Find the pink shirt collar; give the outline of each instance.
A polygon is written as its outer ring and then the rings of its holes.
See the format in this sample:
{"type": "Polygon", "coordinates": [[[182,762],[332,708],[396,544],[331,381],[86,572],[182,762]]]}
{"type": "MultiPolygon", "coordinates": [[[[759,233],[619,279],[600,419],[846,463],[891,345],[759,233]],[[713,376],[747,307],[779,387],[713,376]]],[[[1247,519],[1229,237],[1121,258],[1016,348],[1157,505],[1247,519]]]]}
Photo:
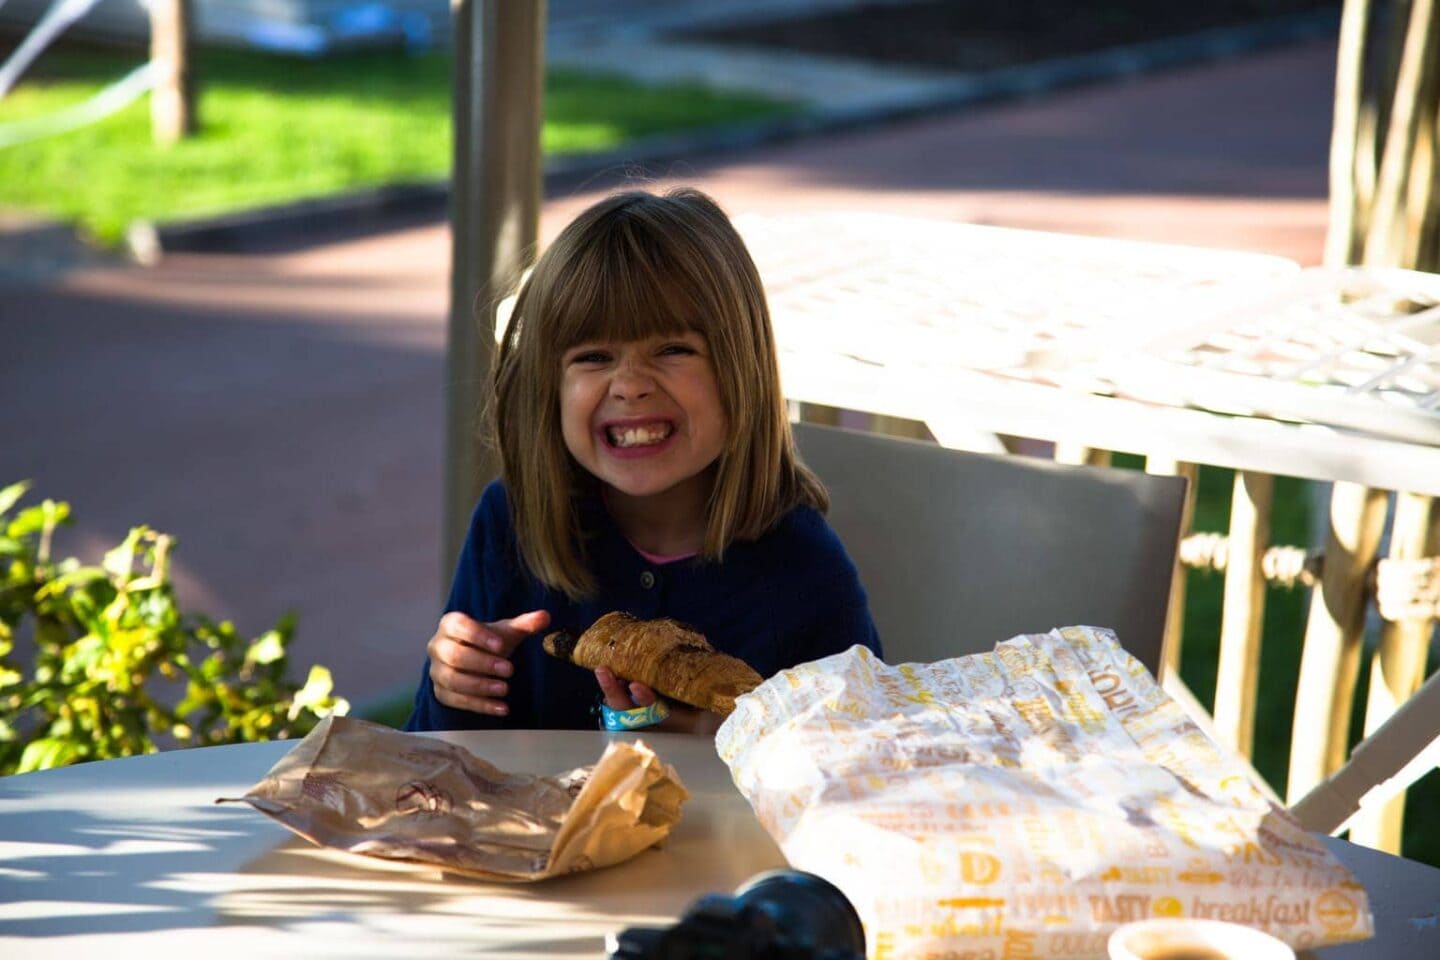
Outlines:
{"type": "Polygon", "coordinates": [[[671,555],[662,555],[651,553],[637,546],[632,541],[631,545],[643,558],[652,564],[657,565],[662,565],[692,558],[697,555],[697,552],[693,552],[671,555]]]}

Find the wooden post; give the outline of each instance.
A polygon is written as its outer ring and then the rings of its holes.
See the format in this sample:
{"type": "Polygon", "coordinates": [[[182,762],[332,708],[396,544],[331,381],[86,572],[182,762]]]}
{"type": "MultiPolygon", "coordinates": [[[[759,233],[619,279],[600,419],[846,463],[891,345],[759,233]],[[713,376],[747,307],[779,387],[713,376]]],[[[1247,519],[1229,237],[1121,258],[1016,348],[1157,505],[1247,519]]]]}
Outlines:
{"type": "Polygon", "coordinates": [[[535,256],[542,188],[540,136],[543,95],[545,3],[497,0],[453,0],[455,56],[453,100],[454,152],[451,200],[452,264],[447,373],[447,437],[442,545],[443,582],[448,583],[479,493],[498,471],[498,459],[479,434],[481,408],[495,350],[495,307],[535,256]]]}
{"type": "MultiPolygon", "coordinates": [[[[1368,738],[1388,720],[1402,704],[1418,690],[1424,678],[1430,641],[1435,625],[1434,617],[1384,623],[1379,647],[1372,658],[1368,697],[1364,721],[1364,735],[1368,738]]],[[[1389,556],[1401,560],[1416,560],[1435,555],[1440,546],[1440,511],[1434,511],[1433,498],[1414,494],[1398,493],[1392,526],[1389,556]]],[[[1405,798],[1401,795],[1374,810],[1361,812],[1351,823],[1349,837],[1351,841],[1399,855],[1405,798]]]]}
{"type": "Polygon", "coordinates": [[[1247,758],[1252,755],[1255,711],[1265,594],[1265,582],[1261,561],[1268,544],[1273,495],[1273,477],[1267,474],[1244,471],[1235,473],[1228,539],[1228,560],[1225,575],[1219,658],[1214,709],[1215,727],[1221,743],[1247,758]]]}
{"type": "Polygon", "coordinates": [[[1411,267],[1422,270],[1437,269],[1432,250],[1429,257],[1421,255],[1421,246],[1432,247],[1435,233],[1440,227],[1440,213],[1430,201],[1435,189],[1432,176],[1436,101],[1440,93],[1440,70],[1435,62],[1440,53],[1440,33],[1435,0],[1409,0],[1408,25],[1398,39],[1399,57],[1364,248],[1363,261],[1366,265],[1411,267]]]}
{"type": "Polygon", "coordinates": [[[1360,263],[1377,266],[1397,266],[1433,272],[1440,269],[1440,190],[1436,174],[1440,132],[1437,128],[1437,104],[1440,100],[1440,11],[1435,0],[1390,4],[1388,23],[1372,13],[1372,0],[1346,0],[1341,21],[1330,161],[1330,224],[1324,261],[1332,267],[1360,263]]]}
{"type": "Polygon", "coordinates": [[[868,432],[900,438],[928,440],[932,437],[925,424],[918,421],[885,415],[871,414],[868,418],[868,432]]]}
{"type": "MultiPolygon", "coordinates": [[[[1167,613],[1163,643],[1160,679],[1172,674],[1178,675],[1182,642],[1187,574],[1177,549],[1174,564],[1170,597],[1167,613]]],[[[1149,456],[1146,460],[1146,472],[1153,475],[1168,476],[1183,476],[1187,481],[1187,490],[1180,525],[1181,540],[1189,533],[1192,524],[1198,485],[1198,465],[1158,456],[1149,456]]]]}
{"type": "Polygon", "coordinates": [[[1369,125],[1361,121],[1364,110],[1364,52],[1369,30],[1370,0],[1344,0],[1339,37],[1329,166],[1330,192],[1329,226],[1324,260],[1329,265],[1337,266],[1355,262],[1368,221],[1368,208],[1374,184],[1362,176],[1363,171],[1373,166],[1374,146],[1373,116],[1369,125]]]}
{"type": "Polygon", "coordinates": [[[1108,466],[1112,460],[1110,451],[1090,447],[1072,442],[1058,441],[1055,445],[1054,460],[1058,463],[1087,466],[1108,466]]]}
{"type": "Polygon", "coordinates": [[[191,0],[151,0],[149,7],[151,34],[151,58],[155,74],[151,97],[152,137],[157,144],[169,146],[194,133],[198,125],[195,107],[195,89],[191,50],[193,9],[191,0]]]}
{"type": "Polygon", "coordinates": [[[800,422],[811,423],[828,426],[840,426],[840,410],[836,408],[802,401],[798,405],[798,418],[800,422]]]}
{"type": "Polygon", "coordinates": [[[1298,682],[1287,784],[1287,801],[1294,802],[1340,767],[1345,753],[1363,635],[1367,580],[1384,527],[1387,494],[1352,483],[1336,483],[1331,496],[1330,524],[1321,583],[1312,595],[1298,682]]]}

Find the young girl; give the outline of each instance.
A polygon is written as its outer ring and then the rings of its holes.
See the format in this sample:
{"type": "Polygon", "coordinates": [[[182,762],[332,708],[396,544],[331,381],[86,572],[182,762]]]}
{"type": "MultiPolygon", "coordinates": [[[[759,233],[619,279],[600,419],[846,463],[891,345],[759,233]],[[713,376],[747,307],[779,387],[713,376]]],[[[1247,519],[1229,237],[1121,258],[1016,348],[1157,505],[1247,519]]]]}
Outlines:
{"type": "MultiPolygon", "coordinates": [[[[763,676],[861,644],[881,652],[855,568],[821,515],[829,503],[822,484],[797,460],[781,393],[773,334],[759,275],[737,232],[713,200],[695,190],[620,193],[591,206],[564,230],[537,263],[518,295],[494,365],[490,407],[503,477],[487,487],[474,514],[448,603],[434,636],[407,729],[595,728],[597,699],[616,712],[656,705],[654,691],[603,670],[592,673],[544,654],[537,635],[559,629],[578,635],[605,613],[618,609],[642,618],[672,617],[700,631],[716,648],[745,660],[763,676]]],[[[719,723],[712,715],[674,705],[659,729],[712,732],[719,723]]]]}

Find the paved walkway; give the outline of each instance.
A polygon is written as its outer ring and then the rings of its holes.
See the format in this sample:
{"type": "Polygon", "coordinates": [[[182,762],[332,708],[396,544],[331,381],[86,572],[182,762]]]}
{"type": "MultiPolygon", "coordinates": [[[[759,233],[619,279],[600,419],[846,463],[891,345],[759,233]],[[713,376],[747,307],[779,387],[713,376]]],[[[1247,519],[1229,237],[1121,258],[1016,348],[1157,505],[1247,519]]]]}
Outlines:
{"type": "MultiPolygon", "coordinates": [[[[151,270],[103,264],[0,288],[0,482],[31,477],[40,495],[71,500],[79,521],[59,545],[92,557],[141,521],[180,535],[177,574],[184,600],[258,633],[289,607],[301,612],[296,660],[331,665],[345,694],[363,703],[413,684],[443,587],[439,539],[448,240],[445,225],[439,223],[281,253],[172,256],[151,270]]],[[[1322,246],[1333,44],[1316,42],[1215,64],[711,159],[670,164],[664,179],[699,184],[735,213],[843,207],[997,224],[1275,252],[1314,264],[1322,246]]],[[[619,171],[546,203],[542,231],[548,239],[578,210],[624,178],[619,171]]]]}
{"type": "Polygon", "coordinates": [[[862,6],[863,0],[730,0],[724,4],[692,0],[551,0],[545,58],[553,65],[621,74],[642,83],[666,84],[681,81],[776,98],[804,101],[812,110],[838,114],[895,108],[942,97],[956,77],[948,72],[902,68],[792,51],[712,44],[687,37],[684,31],[824,14],[862,6]]]}

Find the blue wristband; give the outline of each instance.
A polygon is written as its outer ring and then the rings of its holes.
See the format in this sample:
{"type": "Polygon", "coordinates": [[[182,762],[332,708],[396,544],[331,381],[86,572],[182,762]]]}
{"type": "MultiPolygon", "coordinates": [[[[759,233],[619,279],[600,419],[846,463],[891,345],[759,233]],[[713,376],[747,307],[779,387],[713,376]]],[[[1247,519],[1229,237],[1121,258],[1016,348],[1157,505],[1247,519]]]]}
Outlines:
{"type": "Polygon", "coordinates": [[[640,707],[628,710],[616,710],[602,703],[601,712],[603,728],[609,731],[628,731],[648,727],[664,721],[670,714],[670,709],[664,700],[659,700],[647,707],[640,707]]]}

